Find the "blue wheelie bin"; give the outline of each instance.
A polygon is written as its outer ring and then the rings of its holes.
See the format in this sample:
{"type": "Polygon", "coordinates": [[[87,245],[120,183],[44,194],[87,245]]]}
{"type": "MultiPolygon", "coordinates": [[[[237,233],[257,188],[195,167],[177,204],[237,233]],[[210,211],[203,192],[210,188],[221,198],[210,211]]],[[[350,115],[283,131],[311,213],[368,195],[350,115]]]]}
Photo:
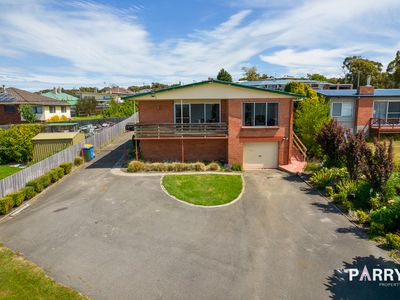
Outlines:
{"type": "Polygon", "coordinates": [[[83,153],[84,159],[85,161],[89,161],[93,159],[95,157],[94,148],[92,144],[84,144],[83,148],[83,153]]]}

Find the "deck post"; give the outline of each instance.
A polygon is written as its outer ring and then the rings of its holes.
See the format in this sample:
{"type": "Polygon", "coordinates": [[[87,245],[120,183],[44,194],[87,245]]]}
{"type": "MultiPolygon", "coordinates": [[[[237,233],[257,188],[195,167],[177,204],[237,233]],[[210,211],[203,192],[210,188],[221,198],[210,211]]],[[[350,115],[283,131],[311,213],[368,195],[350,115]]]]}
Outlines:
{"type": "Polygon", "coordinates": [[[138,160],[138,142],[136,138],[135,140],[135,152],[136,160],[138,160]]]}
{"type": "Polygon", "coordinates": [[[184,163],[184,142],[182,138],[181,141],[181,162],[184,163]]]}

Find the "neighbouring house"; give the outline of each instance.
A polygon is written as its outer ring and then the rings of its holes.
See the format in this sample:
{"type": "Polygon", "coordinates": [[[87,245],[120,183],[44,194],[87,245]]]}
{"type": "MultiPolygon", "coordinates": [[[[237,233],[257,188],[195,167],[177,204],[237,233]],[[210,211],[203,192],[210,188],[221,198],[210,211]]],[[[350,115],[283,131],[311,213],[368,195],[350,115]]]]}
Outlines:
{"type": "Polygon", "coordinates": [[[308,85],[315,90],[341,90],[343,89],[348,90],[353,88],[353,84],[336,83],[332,83],[320,81],[304,79],[292,78],[288,78],[273,78],[264,80],[250,81],[239,81],[238,83],[248,86],[251,86],[275,90],[284,91],[287,84],[291,82],[299,82],[304,83],[308,85]]]}
{"type": "Polygon", "coordinates": [[[44,159],[71,146],[84,140],[86,136],[82,133],[78,132],[48,132],[44,133],[40,133],[32,138],[33,148],[33,161],[36,162],[44,159]]]}
{"type": "Polygon", "coordinates": [[[120,87],[116,86],[114,87],[107,87],[103,89],[104,91],[105,92],[113,95],[117,95],[121,97],[133,94],[133,92],[125,88],[120,87]]]}
{"type": "Polygon", "coordinates": [[[293,130],[293,102],[303,96],[290,93],[269,90],[216,80],[209,80],[126,97],[125,100],[131,99],[139,102],[139,123],[135,124],[134,138],[139,157],[147,161],[182,161],[186,162],[203,161],[221,161],[231,165],[238,164],[243,165],[245,169],[272,168],[290,164],[295,152],[298,153],[293,130]]]}
{"type": "Polygon", "coordinates": [[[45,92],[47,93],[42,93],[41,95],[54,99],[58,100],[62,100],[68,102],[70,105],[71,115],[72,117],[76,116],[76,108],[79,98],[76,97],[72,95],[62,92],[61,88],[60,87],[58,88],[54,88],[53,91],[45,92]]]}
{"type": "Polygon", "coordinates": [[[400,89],[376,89],[372,86],[362,86],[357,89],[345,90],[322,90],[317,92],[330,100],[330,115],[346,128],[350,129],[354,133],[361,130],[368,132],[373,135],[378,135],[388,133],[400,133],[400,89]]]}
{"type": "Polygon", "coordinates": [[[6,88],[0,95],[0,124],[16,124],[24,122],[24,121],[19,110],[19,106],[25,104],[31,105],[33,110],[36,114],[36,118],[40,121],[44,121],[55,116],[61,117],[64,116],[69,119],[71,116],[70,109],[70,105],[68,102],[54,99],[19,89],[10,87],[12,88],[6,88]]]}

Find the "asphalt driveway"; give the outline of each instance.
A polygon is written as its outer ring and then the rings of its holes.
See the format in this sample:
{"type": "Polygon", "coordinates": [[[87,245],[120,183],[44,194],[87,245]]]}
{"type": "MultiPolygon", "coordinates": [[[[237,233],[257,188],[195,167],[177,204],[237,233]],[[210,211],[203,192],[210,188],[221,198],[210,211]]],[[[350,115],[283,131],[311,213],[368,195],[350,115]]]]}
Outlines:
{"type": "Polygon", "coordinates": [[[14,218],[0,224],[0,241],[44,268],[51,277],[96,299],[318,299],[331,298],[367,299],[379,295],[381,299],[389,294],[398,295],[399,289],[379,287],[373,283],[348,283],[339,269],[351,266],[394,265],[388,261],[387,254],[365,238],[350,222],[297,178],[278,171],[245,173],[246,190],[241,200],[229,206],[212,209],[191,207],[169,198],[159,187],[160,177],[119,176],[109,170],[122,155],[121,146],[85,169],[81,169],[47,192],[37,202],[14,218]]]}

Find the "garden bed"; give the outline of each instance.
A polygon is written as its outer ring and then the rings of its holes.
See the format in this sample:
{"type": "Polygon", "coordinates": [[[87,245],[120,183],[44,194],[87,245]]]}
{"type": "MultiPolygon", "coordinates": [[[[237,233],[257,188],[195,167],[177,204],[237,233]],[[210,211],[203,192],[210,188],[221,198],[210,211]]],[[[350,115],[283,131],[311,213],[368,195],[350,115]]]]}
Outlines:
{"type": "Polygon", "coordinates": [[[226,204],[238,198],[242,191],[243,187],[242,177],[239,175],[215,174],[195,174],[193,175],[165,175],[162,180],[162,185],[169,194],[179,200],[187,202],[191,204],[203,206],[216,206],[226,204]]]}

